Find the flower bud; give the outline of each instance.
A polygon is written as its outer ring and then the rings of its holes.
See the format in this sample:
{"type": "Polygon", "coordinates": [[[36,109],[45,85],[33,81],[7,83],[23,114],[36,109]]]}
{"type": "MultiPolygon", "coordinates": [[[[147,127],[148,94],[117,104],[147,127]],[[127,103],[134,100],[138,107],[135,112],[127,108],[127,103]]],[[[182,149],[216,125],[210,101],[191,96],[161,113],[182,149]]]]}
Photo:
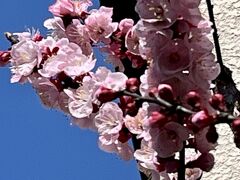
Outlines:
{"type": "Polygon", "coordinates": [[[121,20],[119,24],[119,30],[120,30],[122,34],[126,34],[129,30],[130,29],[133,27],[134,23],[135,22],[131,19],[130,19],[124,18],[126,19],[121,20]]]}
{"type": "Polygon", "coordinates": [[[119,96],[119,92],[116,92],[112,90],[102,86],[102,87],[99,88],[96,92],[96,96],[98,100],[102,103],[105,103],[111,101],[115,99],[119,96]]]}
{"type": "Polygon", "coordinates": [[[158,87],[158,93],[159,97],[169,102],[172,102],[174,99],[173,91],[171,86],[167,84],[160,84],[158,87]]]}
{"type": "Polygon", "coordinates": [[[235,119],[232,123],[232,127],[233,131],[238,132],[240,133],[240,119],[238,118],[239,119],[235,119]]]}
{"type": "Polygon", "coordinates": [[[120,99],[120,105],[119,105],[125,114],[129,114],[131,116],[136,116],[138,112],[138,106],[137,106],[135,101],[134,98],[133,98],[129,96],[121,96],[120,99]]]}
{"type": "Polygon", "coordinates": [[[225,107],[224,98],[222,94],[214,94],[209,100],[209,104],[215,109],[219,110],[223,110],[227,109],[225,107]]]}
{"type": "Polygon", "coordinates": [[[11,58],[10,52],[8,51],[0,51],[0,67],[5,65],[9,63],[9,61],[11,58]]]}
{"type": "Polygon", "coordinates": [[[191,121],[193,125],[201,129],[209,125],[210,125],[213,120],[211,116],[208,115],[207,111],[203,110],[201,111],[200,111],[194,114],[192,117],[191,121]]]}
{"type": "Polygon", "coordinates": [[[124,124],[123,125],[123,126],[121,130],[119,131],[119,135],[118,140],[122,143],[124,143],[128,141],[132,136],[131,134],[124,124]]]}
{"type": "Polygon", "coordinates": [[[189,91],[185,97],[186,103],[195,108],[199,108],[200,106],[200,95],[196,92],[194,91],[190,91],[190,93],[189,91]]]}
{"type": "Polygon", "coordinates": [[[130,91],[131,92],[136,92],[139,88],[139,84],[140,86],[139,80],[136,78],[129,78],[126,82],[126,89],[130,91]]]}
{"type": "Polygon", "coordinates": [[[42,37],[39,33],[36,33],[32,38],[33,41],[38,42],[36,41],[41,41],[43,39],[43,35],[42,37]]]}
{"type": "Polygon", "coordinates": [[[165,123],[166,125],[167,120],[168,120],[166,116],[163,114],[157,111],[155,111],[151,113],[151,115],[148,120],[150,128],[151,127],[160,127],[164,126],[165,123]]]}
{"type": "Polygon", "coordinates": [[[158,89],[155,87],[154,87],[150,89],[149,94],[150,97],[157,97],[158,95],[158,89]]]}

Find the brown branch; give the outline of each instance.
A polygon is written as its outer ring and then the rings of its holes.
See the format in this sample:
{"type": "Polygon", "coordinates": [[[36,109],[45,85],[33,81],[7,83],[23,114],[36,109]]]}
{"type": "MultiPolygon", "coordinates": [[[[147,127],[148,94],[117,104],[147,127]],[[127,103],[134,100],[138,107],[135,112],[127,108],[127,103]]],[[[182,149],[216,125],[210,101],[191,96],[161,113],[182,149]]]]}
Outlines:
{"type": "MultiPolygon", "coordinates": [[[[212,25],[213,31],[214,29],[213,36],[215,47],[216,54],[217,58],[217,62],[220,64],[221,70],[221,71],[219,75],[216,79],[215,81],[216,85],[216,89],[215,90],[221,94],[223,94],[225,99],[226,105],[230,113],[231,112],[232,113],[236,104],[240,104],[240,93],[236,87],[236,85],[232,77],[232,71],[224,65],[221,53],[221,50],[219,41],[219,37],[215,21],[213,9],[213,4],[212,6],[211,0],[206,0],[207,6],[208,7],[209,19],[213,24],[212,25]]],[[[236,108],[240,109],[239,107],[236,108]]]]}

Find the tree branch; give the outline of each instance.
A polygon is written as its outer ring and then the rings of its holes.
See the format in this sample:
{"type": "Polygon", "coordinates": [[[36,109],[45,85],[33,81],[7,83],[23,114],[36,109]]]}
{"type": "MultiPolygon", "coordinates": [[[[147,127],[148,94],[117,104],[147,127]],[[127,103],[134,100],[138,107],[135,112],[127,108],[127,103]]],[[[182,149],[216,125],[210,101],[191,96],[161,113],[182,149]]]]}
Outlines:
{"type": "MultiPolygon", "coordinates": [[[[219,37],[215,21],[213,9],[213,4],[212,6],[211,0],[206,0],[207,6],[208,8],[209,18],[212,23],[212,27],[214,31],[213,33],[213,37],[214,41],[216,54],[217,58],[217,61],[220,65],[221,71],[219,75],[216,79],[215,81],[216,85],[216,91],[220,93],[221,94],[223,94],[225,99],[226,105],[230,113],[231,112],[232,113],[236,104],[240,104],[240,93],[236,87],[236,85],[232,77],[232,71],[224,65],[221,53],[221,50],[219,41],[219,37]]],[[[236,108],[240,109],[239,107],[236,108]]]]}

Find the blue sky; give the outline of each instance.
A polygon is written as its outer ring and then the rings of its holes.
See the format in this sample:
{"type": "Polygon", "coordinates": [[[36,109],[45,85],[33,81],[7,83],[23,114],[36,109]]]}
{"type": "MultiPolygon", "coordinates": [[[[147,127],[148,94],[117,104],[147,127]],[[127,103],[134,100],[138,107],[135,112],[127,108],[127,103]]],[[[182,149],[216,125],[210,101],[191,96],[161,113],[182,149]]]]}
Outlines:
{"type": "MultiPolygon", "coordinates": [[[[38,97],[30,85],[9,84],[10,72],[8,68],[0,68],[0,164],[0,180],[137,180],[139,177],[134,161],[126,162],[120,159],[115,155],[106,153],[100,150],[97,145],[97,135],[86,130],[82,130],[77,127],[71,126],[68,118],[63,114],[54,110],[47,109],[42,106],[38,97]]],[[[1,24],[0,29],[0,49],[7,49],[9,44],[4,37],[3,32],[7,31],[14,32],[21,32],[28,28],[34,27],[39,28],[41,32],[46,32],[42,25],[44,20],[52,16],[48,11],[48,6],[54,2],[54,0],[15,0],[1,2],[0,20],[1,24]]]]}

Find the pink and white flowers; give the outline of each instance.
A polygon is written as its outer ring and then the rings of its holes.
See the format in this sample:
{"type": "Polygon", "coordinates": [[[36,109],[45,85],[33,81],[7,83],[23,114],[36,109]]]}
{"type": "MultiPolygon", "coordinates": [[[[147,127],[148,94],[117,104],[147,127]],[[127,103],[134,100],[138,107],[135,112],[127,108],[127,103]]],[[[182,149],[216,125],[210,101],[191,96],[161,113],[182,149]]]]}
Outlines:
{"type": "Polygon", "coordinates": [[[200,177],[203,171],[209,171],[214,163],[214,157],[208,152],[216,147],[216,138],[210,137],[211,133],[217,133],[213,125],[217,117],[216,110],[225,110],[208,102],[210,95],[210,83],[220,74],[220,67],[212,53],[213,45],[207,36],[211,33],[211,23],[205,20],[201,15],[199,9],[200,0],[137,0],[135,9],[141,19],[134,25],[133,19],[124,19],[118,23],[112,21],[113,8],[101,6],[99,9],[87,10],[93,3],[89,0],[58,0],[48,8],[55,17],[44,22],[44,26],[51,31],[51,35],[43,39],[39,32],[32,34],[28,32],[16,33],[19,42],[13,45],[11,51],[1,52],[0,66],[10,61],[12,74],[11,82],[23,82],[28,80],[36,90],[45,106],[60,109],[72,118],[72,122],[82,128],[88,128],[95,131],[99,134],[99,147],[107,152],[118,154],[121,158],[128,160],[134,157],[138,161],[140,169],[144,172],[149,171],[156,180],[161,178],[170,179],[170,173],[173,178],[180,164],[178,153],[188,145],[196,150],[196,157],[187,152],[185,154],[188,159],[185,179],[196,179],[200,177]],[[96,67],[98,54],[94,54],[97,47],[106,54],[106,62],[112,61],[113,67],[96,67]],[[184,97],[190,91],[199,98],[192,103],[184,97]],[[133,146],[127,142],[133,138],[133,146]],[[181,109],[180,105],[184,106],[185,111],[181,109]]]}
{"type": "Polygon", "coordinates": [[[65,38],[60,39],[59,41],[55,41],[54,39],[50,38],[46,39],[41,42],[41,47],[44,48],[48,48],[52,51],[55,47],[60,49],[57,52],[53,54],[54,53],[49,54],[49,58],[45,60],[44,60],[43,64],[41,61],[43,67],[42,68],[39,72],[42,76],[47,77],[51,77],[62,71],[63,71],[69,76],[73,78],[74,78],[90,71],[94,68],[96,61],[93,57],[93,55],[87,56],[83,54],[81,49],[77,44],[69,42],[69,40],[65,38]]]}
{"type": "Polygon", "coordinates": [[[89,35],[92,41],[96,43],[97,42],[100,40],[105,40],[105,39],[110,37],[113,32],[117,30],[118,24],[119,23],[113,22],[112,23],[112,18],[113,10],[114,9],[102,6],[99,10],[93,10],[89,13],[92,13],[86,18],[85,23],[88,30],[89,35]]]}
{"type": "Polygon", "coordinates": [[[11,70],[13,74],[11,81],[12,83],[21,81],[21,79],[28,76],[32,73],[34,68],[38,63],[41,57],[41,55],[39,52],[39,46],[34,42],[30,40],[24,40],[16,44],[12,47],[11,54],[11,60],[10,60],[12,65],[11,70]]]}
{"type": "Polygon", "coordinates": [[[49,10],[53,15],[62,17],[63,16],[69,15],[70,16],[77,16],[81,15],[82,12],[86,11],[88,7],[92,5],[92,4],[91,0],[56,0],[55,4],[51,5],[49,8],[49,10]]]}

